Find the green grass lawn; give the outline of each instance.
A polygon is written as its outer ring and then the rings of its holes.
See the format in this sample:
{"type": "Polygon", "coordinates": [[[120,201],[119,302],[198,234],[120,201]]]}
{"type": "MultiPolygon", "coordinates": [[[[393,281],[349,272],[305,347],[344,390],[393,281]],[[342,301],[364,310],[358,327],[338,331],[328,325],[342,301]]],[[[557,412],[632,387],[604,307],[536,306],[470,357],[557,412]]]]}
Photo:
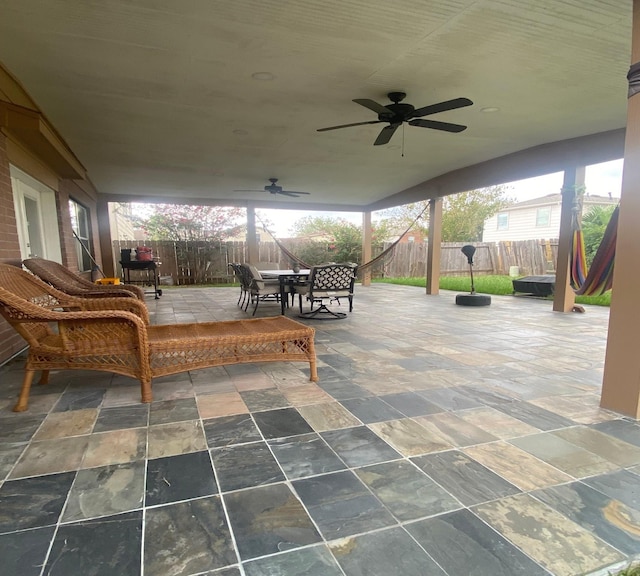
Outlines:
{"type": "MultiPolygon", "coordinates": [[[[512,278],[508,276],[500,276],[493,275],[489,276],[480,276],[474,277],[475,289],[477,293],[500,295],[509,295],[513,294],[513,289],[512,278]]],[[[469,277],[462,276],[458,277],[440,277],[439,289],[463,292],[470,292],[470,281],[469,277]]],[[[611,294],[610,291],[600,296],[576,296],[576,303],[593,305],[610,306],[611,294]]],[[[373,280],[376,282],[426,287],[426,278],[385,278],[373,280]]]]}
{"type": "Polygon", "coordinates": [[[636,565],[634,566],[630,566],[627,568],[621,571],[611,575],[614,576],[640,576],[640,565],[636,565]]]}

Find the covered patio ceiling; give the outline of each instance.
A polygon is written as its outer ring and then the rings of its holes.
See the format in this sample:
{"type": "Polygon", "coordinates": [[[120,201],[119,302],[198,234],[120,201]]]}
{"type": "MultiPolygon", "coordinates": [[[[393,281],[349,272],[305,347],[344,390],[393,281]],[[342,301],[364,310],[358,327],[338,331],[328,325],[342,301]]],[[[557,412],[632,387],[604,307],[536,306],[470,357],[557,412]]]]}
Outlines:
{"type": "Polygon", "coordinates": [[[87,170],[90,179],[106,200],[166,200],[305,209],[372,210],[489,184],[560,170],[568,163],[592,163],[622,157],[631,41],[631,1],[614,0],[438,0],[430,2],[367,0],[338,1],[186,0],[179,2],[163,0],[91,2],[83,1],[5,0],[0,21],[0,62],[18,79],[87,170]],[[427,118],[469,126],[459,134],[402,125],[386,146],[372,146],[383,124],[317,133],[320,127],[377,120],[376,113],[351,101],[360,98],[388,104],[387,92],[406,91],[406,102],[419,107],[459,97],[470,98],[475,104],[427,118]],[[275,176],[285,189],[310,192],[296,199],[259,192],[239,192],[235,189],[261,189],[275,176]]]}

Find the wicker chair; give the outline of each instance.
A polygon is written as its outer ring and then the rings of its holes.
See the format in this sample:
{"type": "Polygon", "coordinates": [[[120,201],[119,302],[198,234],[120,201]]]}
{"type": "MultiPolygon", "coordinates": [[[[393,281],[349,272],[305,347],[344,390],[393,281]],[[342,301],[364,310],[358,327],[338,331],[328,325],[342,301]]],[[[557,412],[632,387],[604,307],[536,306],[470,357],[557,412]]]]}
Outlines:
{"type": "Polygon", "coordinates": [[[286,361],[309,362],[311,381],[318,381],[313,328],[283,316],[236,321],[150,326],[146,322],[146,306],[134,298],[77,298],[61,293],[20,268],[0,263],[0,313],[27,342],[29,349],[21,392],[14,411],[20,412],[27,409],[29,393],[36,369],[42,371],[41,384],[47,383],[50,370],[77,369],[106,371],[132,377],[140,381],[142,402],[152,401],[151,383],[153,378],[207,367],[248,362],[286,361]]]}
{"type": "Polygon", "coordinates": [[[144,291],[138,286],[128,284],[116,285],[96,285],[69,270],[57,262],[41,258],[31,258],[23,261],[23,265],[34,274],[52,286],[65,293],[80,297],[134,297],[144,301],[144,291]]]}

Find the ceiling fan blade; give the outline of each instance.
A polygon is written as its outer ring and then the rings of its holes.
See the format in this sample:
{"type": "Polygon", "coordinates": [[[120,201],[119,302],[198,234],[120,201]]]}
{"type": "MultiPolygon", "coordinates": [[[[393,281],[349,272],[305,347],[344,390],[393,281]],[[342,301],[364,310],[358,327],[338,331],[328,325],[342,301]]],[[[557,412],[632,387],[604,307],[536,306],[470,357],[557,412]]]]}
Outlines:
{"type": "Polygon", "coordinates": [[[409,122],[410,126],[415,126],[434,129],[448,132],[457,133],[464,131],[467,127],[467,126],[457,124],[428,120],[416,119],[409,122]]]}
{"type": "Polygon", "coordinates": [[[381,123],[383,121],[377,120],[375,121],[371,121],[361,122],[349,124],[333,126],[319,129],[316,130],[320,132],[338,129],[344,128],[364,125],[381,123]]]}
{"type": "Polygon", "coordinates": [[[379,114],[393,114],[393,111],[386,107],[372,100],[368,99],[355,99],[352,101],[358,104],[367,108],[379,114]]]}
{"type": "Polygon", "coordinates": [[[282,191],[278,193],[291,196],[307,195],[311,194],[308,192],[296,191],[282,190],[282,191]]]}
{"type": "Polygon", "coordinates": [[[420,117],[446,111],[473,105],[473,102],[467,98],[457,98],[454,99],[427,106],[414,110],[411,116],[413,118],[420,117]]]}
{"type": "Polygon", "coordinates": [[[237,189],[233,191],[236,192],[265,192],[265,190],[264,189],[260,190],[256,189],[237,189]]]}
{"type": "Polygon", "coordinates": [[[375,146],[379,145],[383,145],[388,143],[395,132],[400,125],[401,124],[392,124],[382,129],[374,143],[375,146]]]}

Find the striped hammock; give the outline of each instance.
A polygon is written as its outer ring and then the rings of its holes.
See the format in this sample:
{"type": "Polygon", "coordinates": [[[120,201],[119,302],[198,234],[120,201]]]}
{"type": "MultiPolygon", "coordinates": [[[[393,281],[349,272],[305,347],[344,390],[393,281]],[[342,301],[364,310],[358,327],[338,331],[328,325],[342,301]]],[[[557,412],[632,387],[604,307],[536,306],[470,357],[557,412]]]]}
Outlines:
{"type": "Polygon", "coordinates": [[[619,209],[618,205],[613,212],[588,273],[587,269],[583,233],[579,226],[574,226],[571,256],[570,281],[572,287],[577,295],[600,295],[611,289],[612,285],[617,235],[617,228],[619,209]]]}

